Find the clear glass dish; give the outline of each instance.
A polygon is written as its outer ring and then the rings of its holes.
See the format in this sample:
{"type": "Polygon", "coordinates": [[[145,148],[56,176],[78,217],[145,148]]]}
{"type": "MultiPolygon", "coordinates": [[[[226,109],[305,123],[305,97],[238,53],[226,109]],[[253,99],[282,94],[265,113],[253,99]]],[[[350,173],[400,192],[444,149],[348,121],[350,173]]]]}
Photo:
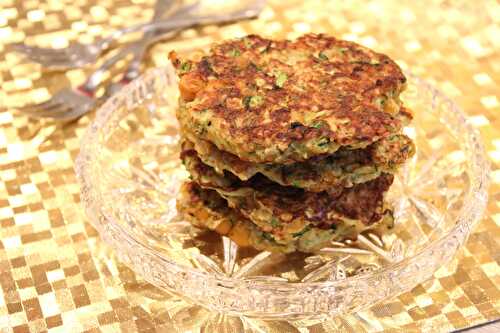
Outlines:
{"type": "Polygon", "coordinates": [[[486,205],[489,167],[479,136],[456,105],[427,83],[409,73],[409,86],[403,97],[405,104],[414,111],[415,119],[411,127],[404,131],[416,140],[417,154],[400,172],[388,195],[395,208],[396,225],[392,233],[381,235],[368,231],[355,242],[340,243],[318,253],[281,255],[242,249],[225,237],[193,227],[176,214],[176,196],[180,185],[188,176],[179,159],[178,126],[175,116],[178,94],[177,79],[171,67],[152,69],[102,105],[83,139],[76,167],[81,186],[82,198],[87,214],[103,240],[113,247],[119,258],[151,283],[207,308],[233,315],[272,319],[317,321],[336,315],[358,311],[386,298],[408,290],[432,276],[435,271],[453,257],[480,218],[486,205]]]}

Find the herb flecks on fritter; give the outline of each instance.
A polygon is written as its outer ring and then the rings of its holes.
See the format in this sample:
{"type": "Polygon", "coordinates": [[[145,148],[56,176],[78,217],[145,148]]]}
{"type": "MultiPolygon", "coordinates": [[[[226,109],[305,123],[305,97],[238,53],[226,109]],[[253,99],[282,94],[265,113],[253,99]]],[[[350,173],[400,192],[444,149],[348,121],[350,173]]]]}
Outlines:
{"type": "Polygon", "coordinates": [[[259,163],[287,163],[306,160],[316,155],[334,153],[341,145],[356,148],[363,147],[401,130],[402,122],[397,115],[401,108],[399,94],[404,88],[406,79],[400,69],[389,57],[372,51],[353,42],[344,41],[323,35],[308,34],[294,41],[283,40],[275,41],[252,35],[240,39],[227,41],[213,46],[208,54],[195,61],[181,59],[173,52],[170,57],[180,76],[181,104],[177,114],[181,125],[200,137],[213,143],[220,149],[235,154],[243,160],[259,163]]]}
{"type": "Polygon", "coordinates": [[[308,191],[319,192],[338,187],[348,187],[374,179],[384,173],[395,173],[398,167],[413,155],[415,149],[411,140],[403,134],[396,134],[378,141],[365,148],[351,150],[342,148],[332,155],[317,156],[303,162],[297,162],[289,165],[256,163],[241,160],[235,155],[221,150],[211,143],[185,131],[186,142],[182,145],[187,149],[194,149],[202,161],[212,167],[220,174],[228,171],[243,180],[247,180],[259,173],[281,185],[302,188],[308,191]]]}
{"type": "Polygon", "coordinates": [[[397,171],[415,152],[414,143],[401,131],[413,118],[411,111],[402,105],[399,95],[405,89],[406,79],[397,64],[388,57],[351,42],[339,40],[322,34],[307,34],[295,40],[272,40],[253,35],[216,44],[204,55],[182,60],[174,51],[168,55],[179,75],[180,100],[177,111],[182,139],[182,160],[192,180],[184,185],[177,203],[178,209],[194,225],[216,231],[230,238],[239,245],[274,252],[315,252],[337,240],[354,239],[367,229],[391,228],[394,220],[391,207],[384,199],[397,171]]]}
{"type": "Polygon", "coordinates": [[[313,226],[320,229],[331,229],[343,224],[355,224],[368,226],[379,222],[387,212],[383,202],[383,195],[392,183],[393,175],[383,174],[374,180],[359,184],[351,188],[338,187],[335,191],[309,192],[296,188],[280,186],[259,175],[253,177],[247,181],[242,181],[232,175],[220,175],[212,168],[204,163],[199,159],[195,150],[188,150],[184,149],[181,156],[185,166],[194,181],[204,188],[215,190],[222,197],[227,200],[229,206],[237,209],[247,218],[257,225],[262,230],[271,233],[276,239],[285,240],[290,239],[293,234],[299,232],[308,226],[313,226]]]}
{"type": "MultiPolygon", "coordinates": [[[[275,252],[288,253],[296,251],[309,252],[315,252],[337,240],[348,238],[355,238],[357,234],[368,227],[360,224],[340,222],[335,228],[321,228],[313,226],[305,227],[299,232],[290,235],[288,239],[279,239],[273,234],[262,230],[235,209],[229,207],[226,202],[216,191],[202,188],[194,182],[183,183],[177,203],[177,208],[189,222],[198,227],[213,230],[220,234],[228,237],[240,246],[245,247],[252,247],[259,250],[275,252]]],[[[393,220],[392,213],[387,210],[380,227],[392,228],[393,220]]]]}

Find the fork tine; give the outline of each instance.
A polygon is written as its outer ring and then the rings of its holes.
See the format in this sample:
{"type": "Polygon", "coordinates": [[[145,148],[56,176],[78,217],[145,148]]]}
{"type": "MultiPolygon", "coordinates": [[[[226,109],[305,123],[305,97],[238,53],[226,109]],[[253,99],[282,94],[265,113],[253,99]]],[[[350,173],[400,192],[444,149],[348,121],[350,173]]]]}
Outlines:
{"type": "Polygon", "coordinates": [[[37,119],[47,118],[51,118],[55,120],[68,121],[74,120],[93,109],[94,104],[86,104],[88,103],[74,105],[73,103],[66,103],[65,100],[73,98],[66,90],[57,95],[61,98],[54,97],[48,101],[40,104],[19,108],[19,111],[30,117],[37,119]]]}
{"type": "MultiPolygon", "coordinates": [[[[52,63],[57,65],[62,64],[62,65],[67,64],[70,60],[71,59],[61,58],[49,57],[45,57],[27,56],[26,58],[28,62],[33,62],[41,64],[42,66],[45,65],[52,67],[52,63]]],[[[49,68],[41,68],[44,69],[51,69],[49,68]]]]}
{"type": "Polygon", "coordinates": [[[37,112],[24,112],[22,113],[30,117],[39,118],[53,117],[63,113],[67,111],[68,108],[69,107],[63,104],[59,104],[54,107],[54,108],[37,112]]]}
{"type": "Polygon", "coordinates": [[[27,53],[23,53],[28,59],[32,60],[55,61],[59,61],[57,62],[69,60],[72,58],[68,55],[69,54],[56,52],[52,54],[27,53]]]}
{"type": "Polygon", "coordinates": [[[13,43],[6,45],[6,47],[9,50],[13,50],[18,51],[16,50],[23,51],[29,51],[36,47],[32,46],[30,46],[23,43],[13,43]]]}
{"type": "Polygon", "coordinates": [[[71,111],[52,117],[56,120],[64,121],[67,123],[69,123],[79,118],[89,112],[93,110],[93,107],[89,107],[87,108],[79,107],[81,108],[72,109],[71,111]]]}
{"type": "Polygon", "coordinates": [[[21,110],[23,110],[23,112],[38,112],[37,110],[50,108],[52,105],[57,104],[54,98],[55,98],[54,95],[53,97],[46,101],[36,104],[26,105],[19,108],[21,110]]]}
{"type": "Polygon", "coordinates": [[[21,53],[27,56],[46,56],[46,52],[36,48],[27,46],[21,47],[23,46],[18,46],[20,47],[13,47],[11,48],[13,51],[21,53]]]}
{"type": "Polygon", "coordinates": [[[37,63],[41,65],[43,71],[62,71],[75,68],[82,67],[90,62],[75,62],[69,59],[65,59],[57,60],[46,58],[33,58],[27,57],[27,61],[37,63]]]}
{"type": "Polygon", "coordinates": [[[75,54],[58,54],[57,56],[30,54],[24,54],[26,59],[29,61],[35,62],[40,64],[48,69],[66,69],[75,68],[86,64],[90,62],[89,60],[82,58],[77,58],[75,54]]]}
{"type": "Polygon", "coordinates": [[[17,51],[28,54],[36,54],[49,56],[60,55],[65,55],[67,49],[59,49],[45,48],[34,46],[29,46],[24,44],[18,43],[14,44],[12,44],[9,46],[12,50],[17,51]]]}
{"type": "Polygon", "coordinates": [[[59,107],[62,103],[54,101],[53,99],[50,100],[39,104],[33,105],[25,106],[18,109],[20,112],[30,115],[37,115],[41,116],[55,112],[53,109],[59,107]]]}
{"type": "Polygon", "coordinates": [[[12,51],[18,51],[22,52],[27,51],[28,47],[28,46],[22,43],[14,43],[6,45],[7,50],[12,51]]]}
{"type": "Polygon", "coordinates": [[[24,53],[25,55],[29,57],[46,58],[52,58],[56,59],[63,58],[67,58],[69,57],[68,53],[63,51],[61,52],[57,51],[47,52],[40,52],[35,51],[28,53],[24,53]]]}
{"type": "Polygon", "coordinates": [[[70,106],[64,104],[60,104],[56,109],[49,110],[41,112],[35,113],[25,114],[29,117],[37,119],[48,119],[46,118],[58,119],[59,117],[63,117],[65,114],[70,113],[71,108],[70,107],[70,106]]]}
{"type": "Polygon", "coordinates": [[[26,48],[20,47],[18,48],[12,48],[17,52],[22,53],[28,60],[39,63],[43,65],[47,64],[49,65],[57,63],[59,65],[65,66],[74,62],[71,55],[64,51],[52,50],[48,49],[48,50],[39,49],[43,51],[39,51],[31,48],[26,48]]]}

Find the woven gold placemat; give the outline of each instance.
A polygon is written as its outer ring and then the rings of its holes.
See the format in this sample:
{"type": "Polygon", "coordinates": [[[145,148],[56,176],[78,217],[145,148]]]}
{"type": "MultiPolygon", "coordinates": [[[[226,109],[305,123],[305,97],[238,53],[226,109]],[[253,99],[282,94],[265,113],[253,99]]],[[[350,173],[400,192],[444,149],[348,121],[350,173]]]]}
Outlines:
{"type": "MultiPolygon", "coordinates": [[[[354,40],[391,56],[403,67],[427,79],[459,103],[469,116],[470,122],[481,131],[492,163],[492,181],[488,211],[456,260],[436,273],[435,278],[402,295],[360,313],[300,329],[283,322],[265,322],[221,316],[191,305],[152,286],[117,261],[110,250],[103,245],[82,211],[73,167],[82,134],[91,120],[89,116],[63,128],[53,123],[30,120],[15,111],[16,106],[44,101],[61,88],[82,83],[91,68],[49,74],[16,53],[7,53],[6,45],[23,41],[30,44],[48,47],[63,47],[72,41],[88,42],[116,28],[148,20],[152,13],[152,0],[65,0],[0,0],[0,137],[0,332],[182,332],[190,330],[194,332],[274,332],[437,332],[453,330],[500,318],[500,228],[500,5],[494,1],[271,1],[258,20],[233,24],[220,28],[212,26],[184,31],[175,41],[157,44],[149,52],[147,66],[161,66],[167,62],[166,53],[173,48],[182,52],[206,46],[213,41],[251,33],[292,38],[307,32],[324,32],[346,39],[354,40]]],[[[226,5],[228,1],[202,0],[217,5],[226,5]]],[[[121,61],[110,76],[124,66],[121,61]]]]}

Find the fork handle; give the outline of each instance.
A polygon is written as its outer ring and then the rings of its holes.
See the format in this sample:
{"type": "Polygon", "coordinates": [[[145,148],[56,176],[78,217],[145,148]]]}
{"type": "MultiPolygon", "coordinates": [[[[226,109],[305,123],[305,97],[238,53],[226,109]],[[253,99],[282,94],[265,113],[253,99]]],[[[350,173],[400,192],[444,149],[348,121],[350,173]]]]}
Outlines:
{"type": "MultiPolygon", "coordinates": [[[[142,44],[142,47],[136,48],[134,52],[133,57],[119,82],[123,84],[126,84],[135,79],[140,75],[140,66],[145,53],[149,45],[161,39],[173,37],[172,36],[179,31],[177,30],[170,32],[161,31],[149,31],[145,33],[142,40],[135,42],[142,44]]],[[[192,11],[199,6],[199,0],[193,4],[183,6],[167,17],[171,20],[185,16],[192,17],[192,11]]],[[[159,13],[155,8],[155,14],[159,13]]],[[[158,17],[155,15],[152,20],[158,17]]]]}
{"type": "Polygon", "coordinates": [[[104,73],[110,68],[118,61],[123,58],[130,53],[133,46],[126,46],[115,54],[104,61],[104,63],[90,75],[84,83],[77,88],[86,95],[90,97],[94,97],[97,90],[102,80],[104,73]]]}
{"type": "Polygon", "coordinates": [[[142,41],[140,45],[135,49],[133,57],[122,77],[120,80],[120,83],[127,84],[138,77],[140,74],[140,66],[145,53],[148,47],[152,44],[162,39],[169,38],[178,33],[179,30],[174,30],[161,33],[150,39],[145,41],[142,41]]]}
{"type": "MultiPolygon", "coordinates": [[[[143,36],[142,40],[135,43],[142,45],[134,50],[132,59],[129,64],[123,76],[122,80],[130,81],[137,77],[139,73],[139,68],[143,58],[148,45],[148,40],[155,36],[155,31],[147,31],[143,36]]],[[[153,16],[150,22],[152,23],[157,22],[161,19],[165,12],[169,11],[172,7],[176,1],[174,0],[157,0],[154,7],[154,11],[153,16]]]]}
{"type": "Polygon", "coordinates": [[[93,72],[90,75],[84,83],[77,88],[86,95],[90,97],[94,97],[95,93],[102,82],[102,78],[105,72],[111,68],[116,62],[125,57],[130,53],[134,54],[140,51],[144,46],[146,47],[153,43],[154,43],[161,39],[167,38],[178,33],[178,29],[173,30],[163,31],[157,34],[152,38],[144,42],[145,46],[142,43],[138,44],[135,43],[125,46],[112,56],[105,60],[102,65],[93,72]]]}

